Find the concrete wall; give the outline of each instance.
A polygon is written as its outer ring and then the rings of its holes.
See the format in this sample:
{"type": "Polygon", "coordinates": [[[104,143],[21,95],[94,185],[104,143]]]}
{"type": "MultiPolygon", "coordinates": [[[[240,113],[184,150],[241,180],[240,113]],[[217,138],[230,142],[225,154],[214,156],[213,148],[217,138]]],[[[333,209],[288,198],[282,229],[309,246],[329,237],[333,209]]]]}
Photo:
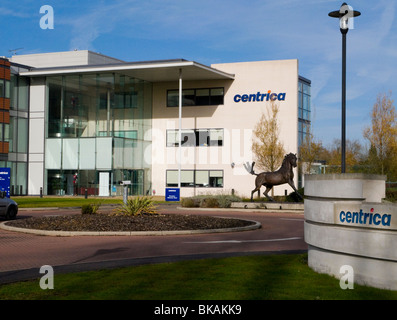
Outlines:
{"type": "Polygon", "coordinates": [[[44,165],[45,143],[45,94],[46,83],[45,78],[33,78],[31,81],[29,99],[30,97],[29,124],[29,145],[28,182],[28,191],[29,195],[39,195],[41,186],[44,188],[44,165]]]}
{"type": "Polygon", "coordinates": [[[387,289],[397,290],[397,252],[394,247],[397,240],[397,205],[382,203],[382,199],[385,195],[385,177],[377,175],[351,174],[344,174],[340,175],[305,175],[305,241],[309,244],[308,259],[309,266],[317,272],[330,274],[339,278],[341,276],[340,269],[343,265],[350,265],[354,271],[354,279],[356,283],[387,289]]]}

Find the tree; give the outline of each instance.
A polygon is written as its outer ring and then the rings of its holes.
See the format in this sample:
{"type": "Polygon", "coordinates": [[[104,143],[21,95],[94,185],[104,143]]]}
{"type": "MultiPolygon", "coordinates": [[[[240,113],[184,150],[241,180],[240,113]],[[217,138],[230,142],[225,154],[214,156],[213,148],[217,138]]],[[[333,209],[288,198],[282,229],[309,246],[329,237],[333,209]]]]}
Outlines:
{"type": "Polygon", "coordinates": [[[256,165],[261,169],[274,172],[281,164],[285,155],[285,150],[279,138],[279,126],[277,118],[279,107],[275,102],[272,102],[267,110],[267,114],[262,113],[262,115],[259,121],[256,125],[253,132],[254,134],[254,139],[252,147],[253,154],[256,159],[256,165]]]}
{"type": "Polygon", "coordinates": [[[321,155],[323,154],[323,147],[321,141],[315,141],[313,134],[309,131],[305,136],[305,138],[302,142],[301,146],[299,148],[299,159],[298,163],[299,171],[304,174],[310,174],[312,169],[313,163],[321,159],[321,155]]]}
{"type": "MultiPolygon", "coordinates": [[[[361,167],[365,160],[363,153],[363,148],[359,141],[355,140],[352,141],[348,139],[346,142],[346,154],[345,152],[346,160],[346,172],[358,172],[363,171],[361,167]]],[[[341,161],[341,139],[334,139],[332,144],[328,150],[328,157],[326,160],[328,166],[327,171],[329,173],[336,173],[340,171],[341,161]]]]}
{"type": "Polygon", "coordinates": [[[371,126],[366,127],[363,134],[366,139],[370,142],[371,152],[369,159],[371,161],[370,165],[374,168],[374,173],[387,174],[394,177],[397,171],[397,166],[395,161],[397,154],[397,127],[395,107],[391,98],[391,93],[387,94],[378,94],[378,95],[371,113],[371,126]]]}

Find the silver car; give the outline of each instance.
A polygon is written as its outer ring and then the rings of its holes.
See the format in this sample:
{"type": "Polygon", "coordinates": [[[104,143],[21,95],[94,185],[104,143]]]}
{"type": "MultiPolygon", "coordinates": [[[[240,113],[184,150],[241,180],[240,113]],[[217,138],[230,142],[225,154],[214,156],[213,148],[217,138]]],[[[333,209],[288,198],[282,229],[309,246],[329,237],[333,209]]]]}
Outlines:
{"type": "Polygon", "coordinates": [[[13,200],[9,198],[5,197],[4,193],[0,192],[0,216],[5,216],[6,219],[9,220],[15,219],[18,212],[18,204],[13,200]]]}

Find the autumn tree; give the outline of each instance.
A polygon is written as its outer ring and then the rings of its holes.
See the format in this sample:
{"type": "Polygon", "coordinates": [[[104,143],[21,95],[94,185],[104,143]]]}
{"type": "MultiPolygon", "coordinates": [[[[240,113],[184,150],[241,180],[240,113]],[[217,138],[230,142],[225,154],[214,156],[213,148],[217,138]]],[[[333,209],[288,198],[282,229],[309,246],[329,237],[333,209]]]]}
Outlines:
{"type": "Polygon", "coordinates": [[[321,141],[316,141],[312,133],[309,131],[305,136],[299,148],[299,160],[298,162],[299,172],[304,173],[310,174],[313,165],[316,161],[320,160],[323,154],[324,149],[322,145],[321,141]]]}
{"type": "Polygon", "coordinates": [[[397,149],[397,124],[396,120],[395,107],[391,98],[391,94],[385,94],[383,93],[378,95],[371,113],[371,125],[365,128],[363,134],[370,144],[370,153],[369,158],[371,167],[373,167],[374,173],[387,174],[389,179],[392,177],[396,179],[397,167],[396,163],[397,149]]]}
{"type": "Polygon", "coordinates": [[[285,155],[285,150],[283,145],[279,138],[279,130],[278,118],[279,106],[274,102],[272,102],[266,113],[263,113],[259,121],[256,125],[253,132],[254,136],[252,148],[256,163],[256,166],[266,171],[274,171],[279,168],[285,155]]]}
{"type": "MultiPolygon", "coordinates": [[[[346,168],[346,172],[362,172],[362,165],[365,161],[365,157],[363,147],[358,140],[352,140],[346,139],[346,150],[345,154],[346,168]]],[[[327,170],[328,173],[336,173],[340,172],[341,160],[341,139],[335,139],[331,145],[328,149],[326,161],[327,165],[328,165],[327,170]]]]}

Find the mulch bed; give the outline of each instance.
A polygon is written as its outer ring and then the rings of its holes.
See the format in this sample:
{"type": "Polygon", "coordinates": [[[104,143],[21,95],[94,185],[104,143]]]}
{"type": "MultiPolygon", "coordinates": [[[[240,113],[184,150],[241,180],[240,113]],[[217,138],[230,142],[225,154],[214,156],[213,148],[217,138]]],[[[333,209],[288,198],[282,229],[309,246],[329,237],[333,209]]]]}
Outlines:
{"type": "Polygon", "coordinates": [[[244,220],[195,215],[167,214],[132,216],[124,216],[99,213],[88,215],[70,215],[43,217],[35,217],[24,219],[19,219],[7,222],[7,225],[16,227],[43,230],[66,231],[165,231],[188,230],[216,229],[242,227],[254,224],[253,222],[244,220]]]}

